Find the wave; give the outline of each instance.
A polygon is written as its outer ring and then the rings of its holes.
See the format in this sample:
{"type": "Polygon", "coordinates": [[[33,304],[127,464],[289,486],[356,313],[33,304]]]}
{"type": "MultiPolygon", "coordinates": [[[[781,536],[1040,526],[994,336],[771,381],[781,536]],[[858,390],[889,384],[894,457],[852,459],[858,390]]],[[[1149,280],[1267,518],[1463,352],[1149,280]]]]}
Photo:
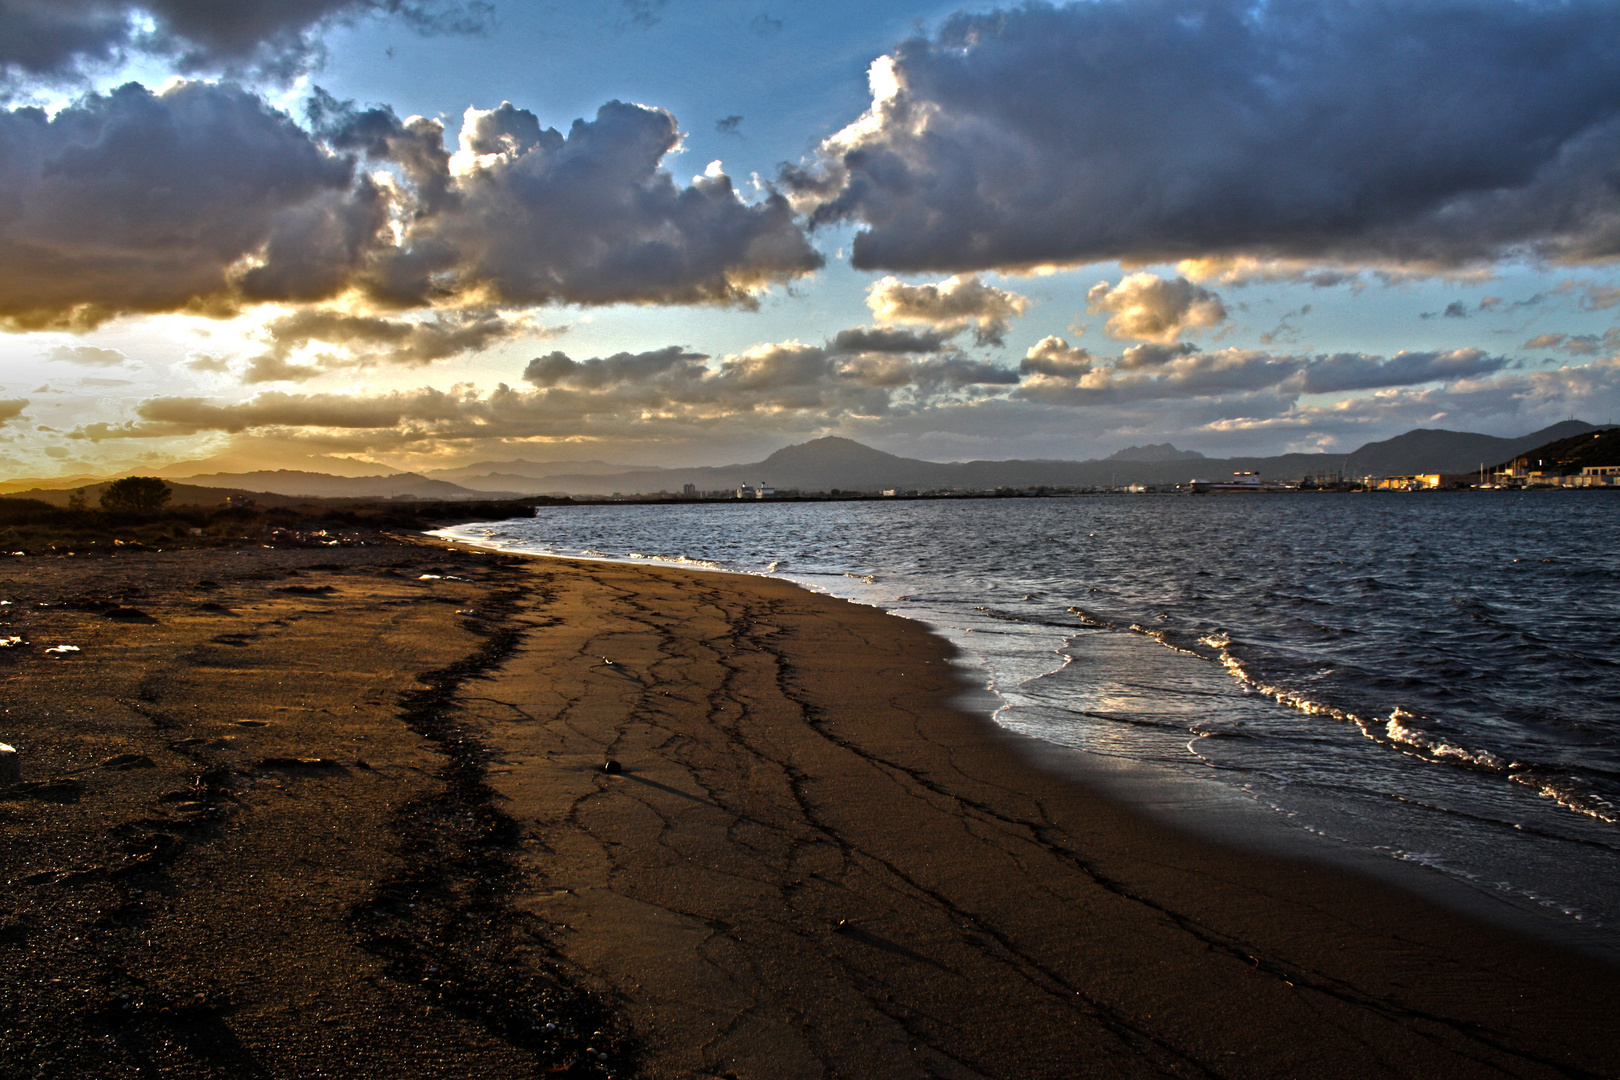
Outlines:
{"type": "Polygon", "coordinates": [[[1505,759],[1490,750],[1464,745],[1459,741],[1424,726],[1423,718],[1397,705],[1387,718],[1372,717],[1322,701],[1301,691],[1261,679],[1244,660],[1232,653],[1230,638],[1220,648],[1220,660],[1232,676],[1249,689],[1306,715],[1324,717],[1353,725],[1370,741],[1427,761],[1492,774],[1525,787],[1575,813],[1608,824],[1620,823],[1620,811],[1608,800],[1592,790],[1591,785],[1563,771],[1536,764],[1505,759]]]}

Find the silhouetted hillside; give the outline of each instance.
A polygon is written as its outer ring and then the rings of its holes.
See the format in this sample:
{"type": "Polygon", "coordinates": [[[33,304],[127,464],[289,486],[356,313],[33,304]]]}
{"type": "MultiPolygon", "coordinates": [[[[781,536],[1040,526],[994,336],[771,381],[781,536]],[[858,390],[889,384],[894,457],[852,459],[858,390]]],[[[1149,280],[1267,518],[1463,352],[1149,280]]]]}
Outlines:
{"type": "Polygon", "coordinates": [[[1520,454],[1534,447],[1594,430],[1594,425],[1576,420],[1568,420],[1518,438],[1509,439],[1471,433],[1429,429],[1418,429],[1385,441],[1366,444],[1349,456],[1351,474],[1356,475],[1396,475],[1422,472],[1465,473],[1520,454]]]}
{"type": "Polygon", "coordinates": [[[348,477],[293,470],[275,470],[240,473],[224,473],[176,478],[181,482],[200,487],[226,488],[308,498],[363,498],[480,499],[489,497],[490,491],[472,489],[444,481],[431,479],[412,473],[400,473],[384,476],[348,477]]]}
{"type": "Polygon", "coordinates": [[[1565,475],[1579,474],[1584,467],[1620,466],[1620,428],[1607,428],[1590,431],[1559,439],[1515,453],[1513,459],[1499,463],[1496,468],[1508,469],[1517,461],[1529,470],[1547,472],[1556,471],[1565,475]]]}
{"type": "Polygon", "coordinates": [[[1205,455],[1195,450],[1180,450],[1170,443],[1126,447],[1103,460],[1114,462],[1161,462],[1205,460],[1205,455]]]}

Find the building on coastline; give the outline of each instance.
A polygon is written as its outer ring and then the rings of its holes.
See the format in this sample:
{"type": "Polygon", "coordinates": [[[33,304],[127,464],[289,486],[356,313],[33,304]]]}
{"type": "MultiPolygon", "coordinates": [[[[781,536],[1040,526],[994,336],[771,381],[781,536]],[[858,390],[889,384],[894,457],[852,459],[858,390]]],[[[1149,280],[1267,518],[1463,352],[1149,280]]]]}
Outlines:
{"type": "Polygon", "coordinates": [[[1566,474],[1552,470],[1517,470],[1505,469],[1492,475],[1493,486],[1500,488],[1569,488],[1620,487],[1620,466],[1593,466],[1584,468],[1578,473],[1566,474]]]}
{"type": "Polygon", "coordinates": [[[739,486],[736,490],[735,497],[739,499],[745,499],[749,498],[762,499],[773,496],[777,493],[774,488],[767,485],[761,480],[757,487],[752,487],[746,484],[739,486]]]}
{"type": "Polygon", "coordinates": [[[1391,475],[1380,477],[1366,477],[1364,483],[1365,490],[1419,491],[1424,490],[1455,490],[1470,489],[1479,485],[1481,477],[1473,473],[1434,473],[1430,474],[1391,475]]]}
{"type": "Polygon", "coordinates": [[[1190,480],[1189,491],[1194,494],[1211,493],[1230,493],[1259,492],[1265,490],[1258,472],[1235,472],[1230,481],[1220,481],[1200,479],[1190,480]]]}
{"type": "Polygon", "coordinates": [[[1441,487],[1441,474],[1413,474],[1365,478],[1367,490],[1387,490],[1408,491],[1434,489],[1441,487]]]}

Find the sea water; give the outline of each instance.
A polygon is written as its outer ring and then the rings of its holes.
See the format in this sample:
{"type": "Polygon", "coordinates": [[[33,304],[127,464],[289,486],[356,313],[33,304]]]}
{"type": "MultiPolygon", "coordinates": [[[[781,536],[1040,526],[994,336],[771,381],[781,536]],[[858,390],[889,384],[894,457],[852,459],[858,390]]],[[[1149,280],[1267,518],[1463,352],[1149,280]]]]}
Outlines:
{"type": "Polygon", "coordinates": [[[995,696],[997,724],[1135,777],[1128,790],[1161,813],[1207,819],[1261,815],[1321,848],[1406,866],[1615,951],[1620,945],[1620,500],[1610,492],[1528,492],[1153,496],[803,503],[760,502],[540,507],[533,518],[447,529],[459,538],[521,552],[672,563],[780,577],[921,621],[956,643],[964,663],[995,696]]]}

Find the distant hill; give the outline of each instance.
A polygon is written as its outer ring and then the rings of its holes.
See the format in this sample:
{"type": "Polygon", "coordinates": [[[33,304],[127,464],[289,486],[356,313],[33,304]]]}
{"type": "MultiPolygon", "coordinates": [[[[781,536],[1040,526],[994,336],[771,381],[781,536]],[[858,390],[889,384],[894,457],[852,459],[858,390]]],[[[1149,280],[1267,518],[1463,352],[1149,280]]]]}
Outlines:
{"type": "Polygon", "coordinates": [[[1519,451],[1511,459],[1498,463],[1497,468],[1506,469],[1520,462],[1528,470],[1547,472],[1555,471],[1565,475],[1579,474],[1586,467],[1620,466],[1620,428],[1612,427],[1584,432],[1519,451]]]}
{"type": "Polygon", "coordinates": [[[21,478],[9,481],[0,482],[0,494],[12,494],[26,491],[47,490],[65,490],[99,482],[108,478],[89,474],[80,474],[72,476],[49,478],[21,478]]]}
{"type": "Polygon", "coordinates": [[[1576,420],[1567,420],[1518,438],[1510,439],[1478,434],[1429,429],[1418,429],[1385,441],[1366,444],[1349,456],[1351,475],[1400,475],[1420,472],[1439,473],[1466,473],[1518,455],[1537,446],[1596,430],[1594,425],[1576,420]],[[1421,462],[1422,468],[1409,467],[1421,462]]]}
{"type": "MultiPolygon", "coordinates": [[[[1268,457],[1213,458],[1165,444],[1128,447],[1101,461],[1023,460],[934,462],[893,455],[845,438],[830,436],[782,448],[761,461],[722,466],[683,468],[627,467],[597,460],[568,462],[490,461],[434,472],[432,477],[411,473],[354,477],[295,470],[214,473],[170,479],[177,485],[311,498],[460,500],[533,496],[680,493],[687,483],[705,493],[764,483],[780,490],[869,492],[892,488],[907,490],[981,490],[1001,488],[1074,487],[1185,483],[1193,479],[1218,479],[1240,471],[1254,471],[1267,480],[1285,481],[1336,473],[1348,478],[1425,473],[1465,473],[1599,430],[1595,425],[1571,419],[1517,438],[1424,428],[1363,446],[1348,454],[1299,453],[1268,457]]],[[[38,488],[78,487],[71,480],[33,481],[38,488]]],[[[0,489],[19,491],[16,483],[0,489]]]]}
{"type": "Polygon", "coordinates": [[[1349,454],[1300,453],[1270,457],[1208,458],[1167,445],[1134,448],[1133,456],[1081,462],[1017,460],[942,463],[899,457],[841,437],[827,437],[783,448],[760,462],[687,469],[643,468],[614,473],[551,474],[535,484],[548,494],[677,493],[688,483],[700,491],[724,490],[763,482],[779,489],[872,491],[889,488],[978,490],[1005,487],[1068,487],[1184,483],[1194,478],[1218,478],[1239,471],[1256,471],[1266,479],[1291,480],[1331,473],[1352,477],[1436,472],[1461,473],[1559,438],[1595,429],[1582,421],[1566,421],[1512,440],[1463,431],[1421,430],[1366,445],[1349,454]]]}
{"type": "MultiPolygon", "coordinates": [[[[235,451],[228,454],[173,463],[150,471],[150,475],[155,475],[165,479],[181,479],[205,475],[227,475],[245,472],[262,472],[263,457],[255,459],[250,451],[235,451]]],[[[349,477],[396,475],[404,471],[381,463],[332,455],[309,455],[297,464],[297,471],[328,476],[349,477]]],[[[296,463],[286,462],[284,468],[296,463]]]]}
{"type": "Polygon", "coordinates": [[[526,481],[542,480],[558,475],[598,475],[621,474],[631,471],[636,467],[596,460],[543,462],[537,462],[524,459],[514,459],[506,461],[484,461],[447,469],[428,470],[423,474],[433,479],[458,483],[484,491],[487,484],[497,478],[514,478],[526,481]]]}
{"type": "Polygon", "coordinates": [[[293,470],[275,470],[238,473],[222,473],[176,478],[177,482],[199,487],[222,488],[290,496],[324,498],[411,498],[449,500],[458,499],[487,498],[491,492],[472,489],[444,481],[431,479],[412,473],[401,473],[385,476],[347,477],[293,470]]]}
{"type": "Polygon", "coordinates": [[[1130,446],[1114,453],[1104,460],[1111,461],[1144,462],[1162,462],[1205,459],[1205,455],[1195,450],[1180,450],[1169,443],[1141,446],[1130,446]]]}

